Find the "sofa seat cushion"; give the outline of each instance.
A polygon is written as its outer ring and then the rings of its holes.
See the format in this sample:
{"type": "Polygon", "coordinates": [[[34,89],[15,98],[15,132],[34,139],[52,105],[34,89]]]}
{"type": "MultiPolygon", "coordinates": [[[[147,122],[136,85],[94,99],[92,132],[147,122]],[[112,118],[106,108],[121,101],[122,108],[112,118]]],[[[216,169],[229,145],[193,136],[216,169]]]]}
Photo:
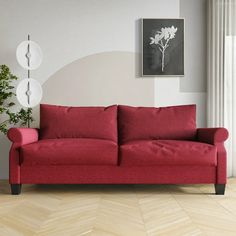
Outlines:
{"type": "Polygon", "coordinates": [[[174,166],[172,165],[181,166],[185,165],[208,166],[215,166],[217,162],[216,155],[217,150],[215,146],[208,144],[198,142],[188,141],[166,140],[142,140],[138,141],[132,141],[125,144],[121,145],[120,150],[121,157],[120,164],[124,166],[142,166],[163,165],[174,166]]]}
{"type": "Polygon", "coordinates": [[[118,156],[118,148],[116,143],[112,141],[97,139],[46,139],[30,144],[22,146],[20,152],[21,164],[30,166],[37,165],[117,165],[118,156]]]}

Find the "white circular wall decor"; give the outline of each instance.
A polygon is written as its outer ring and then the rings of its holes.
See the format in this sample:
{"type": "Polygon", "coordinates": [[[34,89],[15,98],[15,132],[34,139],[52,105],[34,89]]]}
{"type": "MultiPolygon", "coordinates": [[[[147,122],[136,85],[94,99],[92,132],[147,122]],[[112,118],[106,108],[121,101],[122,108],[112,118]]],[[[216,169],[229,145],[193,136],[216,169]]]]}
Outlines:
{"type": "Polygon", "coordinates": [[[34,107],[39,104],[42,98],[43,91],[42,90],[41,84],[36,80],[31,78],[26,78],[28,79],[23,79],[18,85],[16,91],[17,98],[20,104],[25,107],[30,108],[34,107]]]}
{"type": "Polygon", "coordinates": [[[29,40],[28,41],[24,41],[19,44],[16,51],[16,57],[19,64],[24,68],[28,70],[32,70],[37,69],[40,65],[42,61],[43,56],[42,51],[40,47],[36,42],[29,40]]]}

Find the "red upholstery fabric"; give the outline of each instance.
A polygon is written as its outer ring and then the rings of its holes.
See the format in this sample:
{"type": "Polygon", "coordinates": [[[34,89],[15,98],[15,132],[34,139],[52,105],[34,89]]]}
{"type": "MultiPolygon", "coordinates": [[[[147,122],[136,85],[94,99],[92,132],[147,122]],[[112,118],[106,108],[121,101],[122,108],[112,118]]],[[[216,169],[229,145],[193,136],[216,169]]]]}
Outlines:
{"type": "Polygon", "coordinates": [[[39,142],[27,145],[22,146],[20,152],[20,156],[22,165],[30,166],[37,165],[96,165],[116,165],[117,163],[118,148],[116,143],[108,140],[94,139],[49,139],[47,140],[40,140],[39,142]]]}
{"type": "Polygon", "coordinates": [[[217,149],[217,180],[216,178],[217,183],[221,184],[225,184],[227,181],[227,154],[224,145],[224,143],[219,143],[216,145],[217,149]]]}
{"type": "Polygon", "coordinates": [[[200,141],[208,143],[213,145],[218,143],[222,143],[222,142],[226,141],[229,135],[227,130],[224,128],[201,128],[197,129],[197,137],[198,141],[200,141]]]}
{"type": "Polygon", "coordinates": [[[198,129],[196,137],[195,116],[195,106],[184,106],[164,108],[138,108],[123,106],[119,106],[119,121],[120,137],[123,144],[120,148],[121,166],[117,165],[117,121],[116,106],[105,108],[74,108],[43,105],[43,110],[41,114],[42,138],[48,138],[38,141],[38,129],[14,128],[9,130],[8,136],[12,143],[9,158],[10,166],[9,179],[11,184],[26,183],[36,184],[41,183],[47,184],[54,183],[74,183],[147,184],[166,184],[211,183],[222,184],[226,183],[226,172],[227,158],[224,143],[228,136],[227,130],[219,128],[198,129]],[[62,139],[62,135],[76,137],[62,139]],[[196,138],[196,142],[184,141],[196,138]],[[159,140],[167,136],[169,140],[159,140]],[[63,117],[66,113],[70,118],[63,117]],[[90,140],[89,136],[96,136],[90,140]],[[50,138],[55,135],[56,139],[50,138]],[[83,136],[87,138],[79,138],[83,136]]]}
{"type": "Polygon", "coordinates": [[[29,128],[12,128],[8,131],[7,135],[9,139],[13,142],[10,150],[9,157],[9,182],[12,183],[20,183],[20,165],[19,152],[18,150],[20,146],[31,143],[36,142],[38,139],[38,131],[37,129],[29,128]]]}
{"type": "Polygon", "coordinates": [[[12,142],[17,143],[20,145],[18,146],[22,145],[38,141],[38,130],[33,128],[10,128],[7,134],[8,137],[12,142]]]}
{"type": "Polygon", "coordinates": [[[218,165],[217,172],[217,183],[221,184],[225,184],[227,179],[227,154],[224,145],[224,141],[226,141],[228,137],[228,131],[224,128],[201,128],[197,130],[197,137],[198,141],[203,142],[209,143],[215,145],[217,149],[217,167],[218,165]]]}
{"type": "Polygon", "coordinates": [[[141,140],[164,139],[187,140],[194,140],[196,133],[196,105],[187,105],[183,106],[177,106],[157,108],[145,107],[118,106],[119,130],[119,139],[120,143],[124,143],[133,140],[141,140]]]}
{"type": "Polygon", "coordinates": [[[40,107],[40,139],[68,138],[87,138],[104,139],[111,140],[117,142],[117,107],[116,105],[108,107],[70,107],[62,106],[48,105],[42,104],[40,107]]]}
{"type": "Polygon", "coordinates": [[[195,142],[187,141],[163,140],[153,140],[151,141],[144,140],[140,141],[132,141],[128,143],[124,144],[120,147],[121,166],[140,166],[144,165],[148,166],[157,165],[165,165],[169,166],[178,165],[180,166],[185,165],[192,166],[190,165],[201,166],[216,166],[217,163],[216,154],[217,151],[215,146],[207,144],[195,142]]]}
{"type": "Polygon", "coordinates": [[[142,166],[138,167],[118,166],[95,166],[71,165],[69,166],[22,166],[21,177],[22,183],[35,184],[48,184],[52,183],[65,184],[79,183],[84,184],[188,184],[215,183],[216,179],[216,167],[210,166],[142,166]]]}

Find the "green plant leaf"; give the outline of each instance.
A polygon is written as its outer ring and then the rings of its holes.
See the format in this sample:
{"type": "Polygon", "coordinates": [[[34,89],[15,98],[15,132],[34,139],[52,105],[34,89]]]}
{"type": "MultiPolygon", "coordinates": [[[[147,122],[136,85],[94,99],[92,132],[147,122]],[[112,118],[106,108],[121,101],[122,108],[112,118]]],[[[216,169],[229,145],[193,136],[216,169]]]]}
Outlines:
{"type": "Polygon", "coordinates": [[[0,112],[1,116],[5,114],[6,118],[7,117],[4,121],[0,123],[0,132],[6,134],[10,125],[27,125],[28,123],[33,121],[32,113],[32,109],[27,109],[21,108],[18,112],[12,111],[15,104],[12,100],[11,102],[10,99],[14,99],[16,95],[13,91],[14,87],[11,83],[15,80],[19,79],[18,78],[18,77],[12,74],[9,68],[5,65],[0,65],[0,112]]]}

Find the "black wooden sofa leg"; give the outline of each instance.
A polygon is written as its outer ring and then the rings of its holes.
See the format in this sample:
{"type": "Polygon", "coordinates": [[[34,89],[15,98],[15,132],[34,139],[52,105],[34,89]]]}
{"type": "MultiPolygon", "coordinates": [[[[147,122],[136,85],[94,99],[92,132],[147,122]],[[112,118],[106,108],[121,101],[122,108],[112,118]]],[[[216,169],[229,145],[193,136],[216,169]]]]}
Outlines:
{"type": "Polygon", "coordinates": [[[14,195],[19,195],[21,192],[21,184],[11,184],[11,194],[14,195]]]}
{"type": "Polygon", "coordinates": [[[215,184],[215,191],[216,195],[224,195],[225,191],[225,184],[215,184]]]}

